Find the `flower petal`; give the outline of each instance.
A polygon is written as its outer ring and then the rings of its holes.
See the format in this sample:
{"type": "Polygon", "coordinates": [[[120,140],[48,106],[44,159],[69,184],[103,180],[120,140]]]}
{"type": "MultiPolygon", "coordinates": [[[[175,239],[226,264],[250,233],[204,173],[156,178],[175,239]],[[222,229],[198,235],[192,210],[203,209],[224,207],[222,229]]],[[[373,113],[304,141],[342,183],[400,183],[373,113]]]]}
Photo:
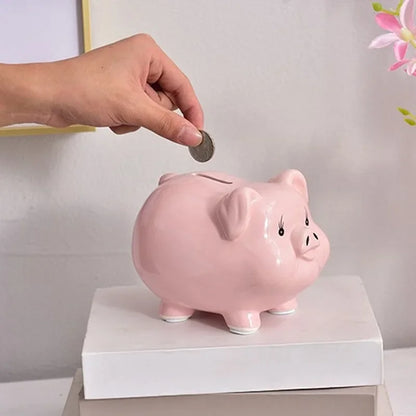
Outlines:
{"type": "Polygon", "coordinates": [[[407,63],[405,71],[409,76],[413,74],[416,69],[416,62],[413,60],[411,60],[407,63]]]}
{"type": "Polygon", "coordinates": [[[414,60],[411,64],[410,62],[408,66],[410,67],[410,74],[408,75],[414,75],[416,71],[416,63],[414,60]]]}
{"type": "Polygon", "coordinates": [[[384,34],[377,37],[370,43],[369,48],[382,48],[387,46],[396,41],[400,40],[395,33],[388,33],[384,34]]]}
{"type": "Polygon", "coordinates": [[[389,69],[389,71],[393,71],[397,69],[405,64],[409,62],[409,60],[401,60],[403,61],[399,61],[393,64],[389,69]]]}
{"type": "Polygon", "coordinates": [[[397,61],[400,61],[404,59],[407,50],[408,44],[409,43],[400,40],[400,41],[395,42],[394,47],[394,53],[397,61]]]}
{"type": "MultiPolygon", "coordinates": [[[[376,21],[380,27],[391,32],[393,32],[399,34],[402,27],[398,21],[395,17],[387,13],[377,13],[376,16],[376,21]]],[[[414,1],[412,0],[406,0],[409,1],[414,1]]]]}
{"type": "Polygon", "coordinates": [[[414,9],[414,0],[405,0],[403,4],[400,9],[400,21],[403,27],[405,27],[411,31],[415,30],[415,26],[413,21],[414,9]]]}

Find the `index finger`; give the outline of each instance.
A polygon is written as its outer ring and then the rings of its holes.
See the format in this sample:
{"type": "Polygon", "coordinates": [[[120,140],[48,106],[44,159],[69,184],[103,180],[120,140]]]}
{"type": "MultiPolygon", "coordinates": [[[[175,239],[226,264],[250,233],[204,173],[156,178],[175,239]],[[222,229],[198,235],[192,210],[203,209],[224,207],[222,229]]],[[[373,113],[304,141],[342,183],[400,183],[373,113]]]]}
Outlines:
{"type": "Polygon", "coordinates": [[[150,64],[148,81],[151,83],[157,83],[164,93],[170,97],[171,99],[181,111],[185,118],[199,129],[203,129],[204,118],[202,108],[192,86],[190,81],[186,76],[163,51],[159,48],[158,53],[152,56],[150,64]]]}

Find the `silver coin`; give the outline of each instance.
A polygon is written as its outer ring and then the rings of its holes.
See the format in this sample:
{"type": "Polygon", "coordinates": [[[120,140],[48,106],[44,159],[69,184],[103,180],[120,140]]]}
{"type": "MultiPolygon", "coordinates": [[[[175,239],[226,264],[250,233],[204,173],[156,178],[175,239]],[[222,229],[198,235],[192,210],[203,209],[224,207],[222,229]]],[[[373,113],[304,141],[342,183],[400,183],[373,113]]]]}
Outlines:
{"type": "Polygon", "coordinates": [[[202,137],[202,141],[198,146],[194,147],[189,147],[189,151],[191,155],[196,161],[201,162],[205,162],[209,161],[212,157],[214,153],[215,147],[213,141],[207,132],[200,130],[202,137]]]}

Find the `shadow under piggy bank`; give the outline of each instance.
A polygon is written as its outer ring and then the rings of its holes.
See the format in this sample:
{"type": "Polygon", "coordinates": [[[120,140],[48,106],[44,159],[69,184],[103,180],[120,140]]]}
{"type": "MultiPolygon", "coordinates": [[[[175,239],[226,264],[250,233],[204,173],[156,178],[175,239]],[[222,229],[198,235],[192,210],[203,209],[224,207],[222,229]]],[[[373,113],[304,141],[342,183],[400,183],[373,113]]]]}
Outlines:
{"type": "MultiPolygon", "coordinates": [[[[135,350],[156,348],[173,349],[183,344],[183,340],[190,340],[190,346],[228,345],[235,337],[232,333],[225,331],[227,327],[223,317],[219,314],[208,312],[198,311],[188,320],[175,323],[169,323],[160,319],[159,312],[160,301],[157,297],[141,284],[134,286],[122,286],[99,289],[94,300],[90,319],[95,322],[99,320],[104,323],[106,329],[102,336],[111,343],[108,338],[116,338],[118,343],[126,348],[135,350]]],[[[287,336],[287,332],[293,332],[292,321],[302,320],[302,310],[294,314],[285,316],[274,316],[265,312],[262,317],[262,323],[264,330],[256,336],[250,337],[251,341],[244,337],[240,338],[244,345],[260,342],[266,342],[269,338],[273,339],[287,336]]]]}

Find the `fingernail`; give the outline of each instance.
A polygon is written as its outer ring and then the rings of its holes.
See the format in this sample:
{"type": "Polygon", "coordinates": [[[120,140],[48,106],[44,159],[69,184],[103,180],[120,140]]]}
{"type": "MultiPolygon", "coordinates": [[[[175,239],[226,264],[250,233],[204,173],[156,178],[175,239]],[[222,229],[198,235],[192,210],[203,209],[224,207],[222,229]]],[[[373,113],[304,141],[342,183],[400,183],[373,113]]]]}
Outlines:
{"type": "Polygon", "coordinates": [[[182,144],[188,146],[192,147],[196,146],[200,144],[202,140],[202,136],[200,132],[195,128],[188,125],[184,125],[186,126],[183,126],[179,133],[177,137],[177,141],[182,144]]]}

